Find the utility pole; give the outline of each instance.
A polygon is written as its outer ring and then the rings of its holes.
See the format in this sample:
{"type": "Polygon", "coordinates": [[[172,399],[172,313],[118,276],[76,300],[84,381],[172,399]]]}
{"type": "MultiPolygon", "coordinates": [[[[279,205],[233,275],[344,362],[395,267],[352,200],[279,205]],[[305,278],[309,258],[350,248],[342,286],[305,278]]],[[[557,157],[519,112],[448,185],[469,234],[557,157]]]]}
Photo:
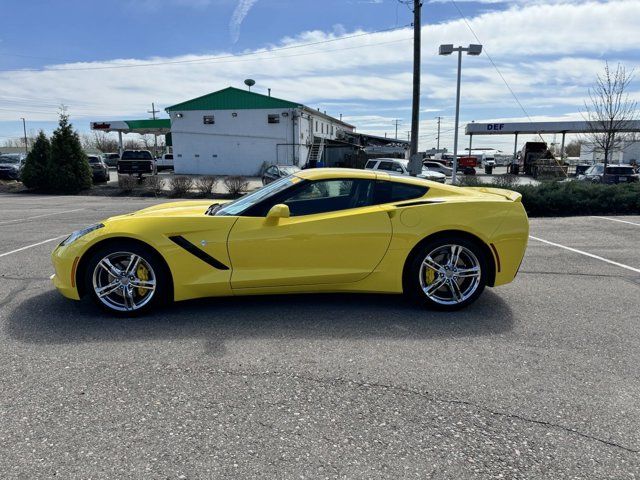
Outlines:
{"type": "Polygon", "coordinates": [[[441,125],[441,121],[442,117],[441,116],[437,116],[439,117],[436,117],[437,121],[437,145],[436,150],[440,151],[440,137],[441,125]]]}
{"type": "Polygon", "coordinates": [[[399,125],[402,121],[400,119],[396,119],[395,121],[394,119],[395,131],[395,139],[398,139],[398,127],[399,125]]]}
{"type": "Polygon", "coordinates": [[[23,128],[25,147],[25,152],[28,156],[28,146],[27,139],[26,126],[26,122],[25,118],[21,118],[21,119],[23,123],[23,128]]]}
{"type": "MultiPolygon", "coordinates": [[[[152,110],[146,112],[152,114],[152,119],[156,121],[156,113],[159,113],[160,111],[155,109],[155,105],[153,101],[152,104],[152,110]]],[[[157,156],[158,152],[157,138],[157,134],[155,132],[154,135],[154,157],[157,156]]]]}
{"type": "Polygon", "coordinates": [[[411,128],[410,159],[409,165],[411,174],[415,176],[419,174],[422,168],[422,162],[418,157],[419,125],[420,93],[421,65],[421,16],[422,0],[413,0],[413,7],[414,19],[413,23],[414,31],[414,45],[413,68],[413,88],[411,128]]]}

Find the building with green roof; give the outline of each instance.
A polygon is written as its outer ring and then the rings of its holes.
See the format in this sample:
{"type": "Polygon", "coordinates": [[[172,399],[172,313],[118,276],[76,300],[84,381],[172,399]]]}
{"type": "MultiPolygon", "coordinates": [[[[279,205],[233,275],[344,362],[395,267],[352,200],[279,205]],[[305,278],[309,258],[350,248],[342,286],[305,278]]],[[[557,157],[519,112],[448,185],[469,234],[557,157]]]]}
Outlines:
{"type": "Polygon", "coordinates": [[[259,175],[266,164],[276,164],[301,166],[305,164],[322,164],[325,154],[325,148],[328,143],[340,140],[344,135],[355,131],[355,127],[338,119],[299,103],[232,87],[224,89],[165,108],[170,117],[175,172],[185,174],[241,175],[250,176],[259,175]]]}

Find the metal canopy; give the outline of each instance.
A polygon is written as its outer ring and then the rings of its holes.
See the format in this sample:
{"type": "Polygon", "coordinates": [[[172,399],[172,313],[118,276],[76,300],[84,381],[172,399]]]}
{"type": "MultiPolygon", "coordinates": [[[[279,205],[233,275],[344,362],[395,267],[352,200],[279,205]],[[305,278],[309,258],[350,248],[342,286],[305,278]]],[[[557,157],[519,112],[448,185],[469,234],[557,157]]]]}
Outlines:
{"type": "Polygon", "coordinates": [[[91,122],[90,126],[92,130],[96,130],[108,132],[147,134],[165,135],[170,132],[171,128],[170,119],[158,119],[154,120],[150,119],[144,119],[142,120],[106,121],[91,122]]]}
{"type": "MultiPolygon", "coordinates": [[[[527,122],[505,123],[470,123],[466,125],[465,132],[466,135],[480,135],[535,134],[589,133],[599,126],[596,122],[592,123],[585,121],[560,121],[558,122],[527,122]]],[[[640,121],[626,121],[623,129],[620,129],[621,132],[640,132],[640,121]]]]}

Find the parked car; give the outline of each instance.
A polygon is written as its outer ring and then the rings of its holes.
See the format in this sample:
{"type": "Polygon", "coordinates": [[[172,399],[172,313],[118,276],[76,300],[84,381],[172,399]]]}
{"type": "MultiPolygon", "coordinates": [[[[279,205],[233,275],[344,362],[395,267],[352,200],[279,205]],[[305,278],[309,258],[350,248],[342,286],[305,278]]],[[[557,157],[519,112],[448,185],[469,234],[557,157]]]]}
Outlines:
{"type": "MultiPolygon", "coordinates": [[[[379,170],[402,175],[410,175],[409,168],[409,161],[404,159],[382,158],[368,160],[365,166],[365,169],[370,170],[379,170]]],[[[445,183],[447,176],[439,172],[430,170],[423,166],[422,172],[417,177],[441,183],[445,183]]]]}
{"type": "Polygon", "coordinates": [[[118,160],[117,167],[117,171],[119,175],[137,175],[140,179],[145,175],[153,175],[157,174],[156,162],[150,151],[146,150],[124,150],[122,157],[118,160]]]}
{"type": "Polygon", "coordinates": [[[118,153],[107,153],[103,154],[104,163],[109,167],[116,167],[120,156],[118,153]]]}
{"type": "Polygon", "coordinates": [[[441,162],[429,160],[425,160],[427,161],[423,161],[423,166],[431,171],[439,172],[447,176],[452,176],[453,169],[445,166],[441,162]]]}
{"type": "Polygon", "coordinates": [[[172,153],[166,153],[156,159],[156,165],[157,171],[168,170],[174,170],[174,158],[172,153]]]}
{"type": "Polygon", "coordinates": [[[101,156],[95,155],[88,155],[88,162],[92,170],[92,178],[94,183],[103,182],[107,182],[109,179],[109,173],[108,168],[106,164],[103,160],[101,156]]]}
{"type": "MultiPolygon", "coordinates": [[[[515,277],[527,246],[529,224],[519,193],[494,188],[459,188],[401,175],[377,175],[374,171],[339,168],[318,168],[301,171],[273,182],[230,203],[210,200],[164,203],[127,215],[116,216],[71,233],[51,254],[55,272],[51,280],[64,297],[79,300],[83,294],[113,314],[133,315],[168,303],[202,297],[325,292],[373,292],[408,295],[420,303],[438,310],[457,310],[474,302],[486,288],[510,283],[515,277]]],[[[488,301],[496,303],[495,294],[488,301]]]]}
{"type": "Polygon", "coordinates": [[[266,169],[262,176],[262,182],[264,186],[271,182],[280,178],[286,177],[300,171],[299,167],[288,165],[272,165],[266,169]]]}
{"type": "Polygon", "coordinates": [[[607,166],[606,173],[606,177],[604,174],[604,164],[600,163],[592,166],[585,171],[585,173],[577,176],[577,180],[584,181],[589,181],[595,183],[602,183],[613,184],[634,182],[638,182],[640,177],[635,171],[631,165],[621,164],[611,164],[607,166]]]}
{"type": "Polygon", "coordinates": [[[19,180],[23,169],[26,157],[24,154],[2,154],[0,157],[0,178],[2,179],[19,180]]]}

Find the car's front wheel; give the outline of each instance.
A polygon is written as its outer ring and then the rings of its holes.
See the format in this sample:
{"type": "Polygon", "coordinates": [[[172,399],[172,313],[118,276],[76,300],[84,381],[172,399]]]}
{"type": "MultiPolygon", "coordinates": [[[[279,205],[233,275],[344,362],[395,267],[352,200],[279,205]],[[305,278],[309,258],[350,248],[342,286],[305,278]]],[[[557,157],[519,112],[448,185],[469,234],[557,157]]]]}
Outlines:
{"type": "Polygon", "coordinates": [[[422,245],[410,260],[406,270],[404,282],[405,292],[415,299],[435,309],[442,310],[455,310],[465,307],[477,299],[485,288],[488,270],[487,260],[483,251],[476,243],[463,237],[451,237],[437,238],[422,245]]]}
{"type": "Polygon", "coordinates": [[[135,242],[124,241],[120,244],[110,243],[94,252],[88,262],[85,272],[85,289],[97,304],[111,312],[128,315],[137,314],[150,309],[166,300],[169,293],[169,273],[166,267],[155,252],[135,242]]]}

